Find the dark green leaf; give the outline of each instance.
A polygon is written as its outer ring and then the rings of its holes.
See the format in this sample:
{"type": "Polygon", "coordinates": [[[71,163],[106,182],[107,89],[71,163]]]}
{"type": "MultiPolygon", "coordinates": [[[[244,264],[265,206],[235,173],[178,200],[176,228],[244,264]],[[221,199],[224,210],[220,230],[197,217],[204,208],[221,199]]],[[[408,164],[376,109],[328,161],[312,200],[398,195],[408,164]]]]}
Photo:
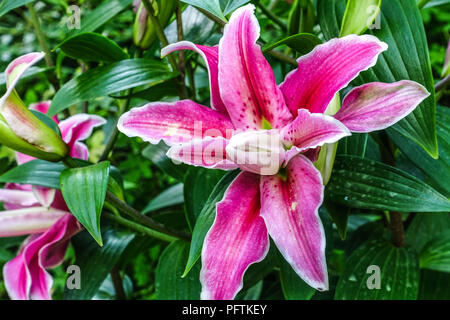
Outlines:
{"type": "Polygon", "coordinates": [[[203,9],[208,12],[216,16],[225,21],[226,21],[226,19],[221,9],[220,5],[219,0],[181,0],[181,1],[186,3],[197,7],[203,9]]]}
{"type": "Polygon", "coordinates": [[[450,272],[450,232],[448,231],[436,237],[425,245],[422,250],[420,254],[420,258],[419,262],[421,268],[436,270],[437,271],[450,272]]]}
{"type": "Polygon", "coordinates": [[[143,58],[139,59],[132,59],[124,60],[89,70],[66,83],[56,94],[49,109],[48,114],[52,116],[74,104],[115,93],[124,90],[146,84],[159,82],[171,78],[172,74],[169,67],[163,62],[143,58]]]}
{"type": "Polygon", "coordinates": [[[419,299],[424,300],[450,300],[450,273],[438,272],[438,271],[422,269],[421,271],[420,282],[419,299]]]}
{"type": "Polygon", "coordinates": [[[406,235],[406,240],[407,244],[414,248],[417,252],[421,251],[425,244],[432,240],[433,238],[450,229],[450,215],[447,213],[418,213],[413,219],[407,230],[406,235]]]}
{"type": "Polygon", "coordinates": [[[68,56],[75,59],[79,59],[84,61],[107,62],[114,62],[130,58],[129,55],[125,52],[113,41],[100,34],[94,33],[81,33],[67,39],[57,46],[55,49],[59,48],[68,56]]]}
{"type": "Polygon", "coordinates": [[[60,179],[61,190],[65,201],[70,211],[77,219],[88,231],[101,247],[102,245],[100,226],[100,217],[103,207],[107,191],[110,167],[110,163],[106,161],[98,164],[80,168],[72,168],[62,171],[60,179]]]}
{"type": "Polygon", "coordinates": [[[180,204],[184,202],[183,191],[183,185],[184,184],[180,183],[170,187],[151,200],[149,204],[145,208],[142,213],[146,214],[146,213],[164,208],[180,204]]]}
{"type": "Polygon", "coordinates": [[[2,1],[0,4],[0,17],[1,17],[10,11],[14,9],[27,4],[34,1],[35,0],[2,0],[2,1]]]}
{"type": "Polygon", "coordinates": [[[226,171],[208,169],[199,167],[190,167],[184,178],[184,188],[185,210],[188,223],[191,229],[192,230],[198,217],[214,187],[224,175],[226,171]]]}
{"type": "Polygon", "coordinates": [[[439,160],[432,159],[429,155],[416,145],[393,130],[387,130],[390,137],[400,149],[408,158],[412,162],[426,174],[431,180],[433,186],[445,195],[450,197],[450,109],[448,108],[439,106],[437,109],[437,133],[439,149],[439,160]]]}
{"type": "Polygon", "coordinates": [[[282,45],[286,45],[295,50],[302,55],[304,55],[308,53],[314,49],[314,47],[322,43],[322,42],[316,35],[307,33],[298,33],[300,34],[293,35],[282,39],[271,44],[265,45],[263,48],[263,52],[267,52],[278,47],[282,45]]]}
{"type": "Polygon", "coordinates": [[[163,300],[197,300],[200,298],[201,286],[199,281],[200,265],[197,265],[191,273],[185,277],[182,278],[184,267],[187,260],[189,249],[189,243],[180,240],[172,243],[165,249],[160,258],[156,269],[155,282],[155,287],[157,298],[163,300]]]}
{"type": "Polygon", "coordinates": [[[12,169],[1,176],[0,177],[0,182],[37,185],[55,189],[59,189],[60,174],[66,167],[61,163],[54,163],[42,160],[33,160],[12,169]]]}
{"type": "Polygon", "coordinates": [[[86,231],[72,238],[72,243],[75,249],[76,257],[76,265],[80,267],[81,275],[81,290],[74,289],[70,290],[66,288],[64,295],[64,300],[89,300],[94,296],[109,273],[118,261],[122,253],[128,245],[134,239],[134,234],[125,233],[112,230],[107,230],[102,235],[104,242],[104,247],[99,247],[98,245],[86,231]]]}
{"type": "Polygon", "coordinates": [[[345,240],[347,233],[347,225],[348,219],[352,209],[342,205],[334,203],[328,201],[325,205],[328,213],[336,226],[339,234],[342,240],[345,240]]]}
{"type": "MultiPolygon", "coordinates": [[[[434,83],[432,75],[426,35],[420,13],[414,0],[390,0],[382,2],[381,11],[381,28],[369,32],[388,44],[389,49],[379,57],[377,65],[369,70],[362,73],[355,84],[367,83],[379,81],[388,83],[407,79],[423,84],[431,94],[414,112],[394,126],[392,128],[421,146],[435,159],[438,155],[436,136],[434,83]]],[[[345,9],[346,0],[337,0],[333,1],[319,0],[318,5],[318,12],[321,29],[326,39],[336,38],[339,34],[341,22],[345,9]]]]}
{"type": "Polygon", "coordinates": [[[418,293],[419,271],[417,257],[413,252],[405,248],[397,248],[388,242],[381,240],[376,240],[365,243],[361,246],[349,257],[344,274],[340,278],[336,290],[335,299],[352,300],[376,300],[380,299],[387,300],[399,299],[404,300],[417,299],[418,293]],[[371,270],[367,268],[370,266],[378,266],[380,269],[380,289],[375,288],[369,289],[367,284],[373,284],[372,279],[376,274],[371,270]]]}
{"type": "Polygon", "coordinates": [[[280,255],[280,279],[283,292],[286,300],[310,300],[314,294],[315,290],[303,281],[292,268],[288,262],[280,255]]]}
{"type": "Polygon", "coordinates": [[[364,159],[368,141],[368,133],[352,133],[352,135],[341,140],[339,142],[337,154],[350,155],[358,156],[364,159]]]}
{"type": "Polygon", "coordinates": [[[176,179],[181,182],[184,180],[184,176],[189,167],[185,164],[176,164],[170,159],[166,155],[169,148],[163,141],[156,145],[150,144],[143,150],[142,155],[154,163],[157,167],[176,179]]]}
{"type": "Polygon", "coordinates": [[[238,170],[227,173],[214,188],[204,206],[195,224],[192,237],[188,260],[183,276],[187,275],[200,257],[204,239],[214,221],[216,213],[216,203],[221,201],[228,187],[238,174],[238,170]]]}
{"type": "Polygon", "coordinates": [[[228,0],[225,7],[223,11],[225,16],[226,15],[227,15],[235,10],[240,7],[249,2],[251,1],[249,0],[228,0]]]}
{"type": "Polygon", "coordinates": [[[330,200],[351,207],[365,209],[371,209],[388,210],[404,212],[445,212],[450,210],[450,201],[425,183],[410,175],[396,168],[381,163],[352,156],[344,156],[342,155],[337,157],[332,177],[328,186],[326,194],[330,200]]]}

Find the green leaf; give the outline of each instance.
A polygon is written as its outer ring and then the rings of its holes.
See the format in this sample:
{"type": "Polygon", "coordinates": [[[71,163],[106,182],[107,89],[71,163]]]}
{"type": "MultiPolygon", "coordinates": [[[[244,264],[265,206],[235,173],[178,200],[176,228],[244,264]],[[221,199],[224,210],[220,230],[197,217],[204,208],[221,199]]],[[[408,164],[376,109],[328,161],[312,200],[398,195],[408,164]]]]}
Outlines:
{"type": "Polygon", "coordinates": [[[295,50],[302,55],[304,55],[308,53],[314,49],[314,47],[322,43],[322,42],[316,35],[307,33],[300,33],[282,39],[271,44],[266,45],[262,48],[263,52],[267,52],[278,47],[282,45],[286,45],[295,50]]]}
{"type": "Polygon", "coordinates": [[[56,94],[47,115],[52,116],[66,109],[74,104],[98,98],[124,90],[146,84],[159,82],[168,79],[173,76],[169,66],[162,62],[143,58],[139,59],[128,59],[92,69],[74,78],[65,84],[56,94]]]}
{"type": "Polygon", "coordinates": [[[420,283],[419,300],[450,300],[450,273],[439,272],[432,270],[422,269],[420,276],[420,283]]]}
{"type": "Polygon", "coordinates": [[[102,35],[97,33],[82,33],[73,36],[65,40],[54,49],[60,48],[67,56],[72,58],[90,62],[90,61],[101,62],[114,62],[130,58],[129,55],[113,41],[102,35]]]}
{"type": "Polygon", "coordinates": [[[348,0],[346,10],[344,15],[340,33],[341,37],[351,34],[361,34],[365,32],[373,22],[380,12],[381,0],[348,0]]]}
{"type": "Polygon", "coordinates": [[[110,229],[101,234],[104,241],[103,247],[99,247],[97,243],[92,240],[91,236],[86,232],[76,235],[71,241],[74,247],[76,256],[76,265],[80,267],[81,275],[81,290],[72,289],[72,290],[65,288],[64,297],[65,300],[87,300],[92,299],[112,269],[119,260],[123,252],[136,235],[128,233],[121,232],[110,229]]]}
{"type": "Polygon", "coordinates": [[[225,16],[229,14],[238,8],[251,1],[249,0],[228,0],[225,7],[223,11],[225,16]]]}
{"type": "Polygon", "coordinates": [[[28,184],[37,185],[49,188],[59,189],[60,179],[60,174],[66,167],[61,163],[55,163],[42,160],[32,160],[32,161],[25,163],[10,170],[1,176],[0,177],[0,182],[9,183],[28,184]]]}
{"type": "Polygon", "coordinates": [[[406,240],[407,244],[414,248],[418,253],[422,250],[425,245],[435,237],[448,230],[450,230],[450,215],[447,213],[436,213],[432,214],[428,213],[418,213],[413,219],[407,230],[406,235],[406,240]]]}
{"type": "Polygon", "coordinates": [[[328,186],[326,194],[331,201],[354,208],[387,210],[405,212],[445,212],[450,210],[450,201],[445,197],[423,182],[412,176],[396,168],[377,162],[352,156],[344,156],[342,155],[337,157],[332,177],[328,186]]]}
{"type": "Polygon", "coordinates": [[[367,146],[368,140],[368,133],[352,133],[352,135],[341,140],[339,142],[337,154],[348,155],[352,155],[364,158],[367,146]]]}
{"type": "Polygon", "coordinates": [[[35,0],[2,0],[2,1],[0,4],[0,17],[1,17],[10,11],[19,7],[25,5],[34,1],[35,0]]]}
{"type": "Polygon", "coordinates": [[[198,167],[190,167],[184,178],[184,188],[185,210],[187,220],[191,230],[192,230],[198,217],[214,187],[224,175],[226,171],[218,170],[214,170],[198,167]]]}
{"type": "Polygon", "coordinates": [[[216,213],[216,203],[222,200],[228,187],[239,173],[238,169],[233,171],[228,172],[219,182],[214,188],[199,215],[194,227],[190,248],[189,256],[183,276],[186,276],[200,257],[204,239],[214,221],[216,213]]]}
{"type": "Polygon", "coordinates": [[[226,21],[226,19],[221,9],[220,5],[219,0],[180,0],[183,2],[194,6],[202,9],[216,16],[225,21],[226,21]]]}
{"type": "MultiPolygon", "coordinates": [[[[450,0],[435,0],[429,1],[430,0],[424,2],[428,2],[424,7],[425,8],[429,8],[439,6],[446,5],[450,4],[450,0]]],[[[419,2],[423,2],[425,1],[423,0],[419,0],[419,2]]]]}
{"type": "Polygon", "coordinates": [[[131,4],[134,0],[105,0],[102,4],[98,6],[83,17],[81,23],[81,29],[75,31],[74,34],[88,32],[94,32],[131,4]]]}
{"type": "MultiPolygon", "coordinates": [[[[363,72],[355,82],[355,85],[373,82],[385,82],[389,83],[406,79],[412,80],[424,85],[431,94],[413,113],[392,127],[395,130],[407,138],[412,140],[423,148],[435,159],[438,155],[435,115],[436,110],[434,84],[426,36],[420,13],[414,0],[391,0],[382,2],[381,11],[381,28],[369,31],[381,40],[387,43],[389,47],[378,59],[377,65],[367,71],[363,72]]],[[[345,11],[345,0],[338,0],[332,1],[318,0],[318,13],[320,25],[324,35],[327,40],[338,36],[340,23],[345,11]]]]}
{"type": "Polygon", "coordinates": [[[448,231],[436,237],[425,245],[422,250],[420,254],[419,264],[421,268],[429,269],[433,270],[446,272],[450,272],[450,232],[448,231]]]}
{"type": "Polygon", "coordinates": [[[161,193],[149,202],[149,203],[142,212],[145,214],[149,212],[158,210],[164,208],[180,204],[184,202],[183,191],[183,185],[184,184],[180,183],[170,187],[161,193]]]}
{"type": "Polygon", "coordinates": [[[107,191],[110,167],[110,163],[106,161],[98,164],[80,168],[72,168],[62,171],[60,179],[61,190],[65,201],[70,211],[77,219],[88,231],[101,247],[103,245],[101,237],[100,224],[100,217],[103,207],[107,191]]]}
{"type": "Polygon", "coordinates": [[[352,209],[345,206],[328,201],[325,204],[326,210],[335,224],[339,234],[342,240],[345,240],[347,235],[347,225],[349,217],[350,214],[352,209]]]}
{"type": "Polygon", "coordinates": [[[155,280],[155,289],[157,298],[163,300],[196,300],[200,299],[201,286],[199,281],[200,265],[197,265],[188,276],[182,278],[184,267],[188,256],[189,248],[189,243],[179,240],[172,243],[165,249],[160,258],[156,269],[155,280]]]}
{"type": "Polygon", "coordinates": [[[295,0],[292,5],[289,13],[288,22],[288,34],[291,35],[307,32],[312,33],[315,22],[315,9],[314,4],[312,0],[295,0]]]}
{"type": "Polygon", "coordinates": [[[280,279],[283,292],[284,296],[287,300],[310,300],[314,294],[315,290],[303,281],[292,268],[290,265],[281,255],[279,255],[280,267],[280,279]]]}
{"type": "Polygon", "coordinates": [[[405,300],[413,300],[418,298],[419,272],[417,257],[413,252],[403,247],[398,249],[388,242],[381,240],[375,240],[363,244],[349,257],[346,268],[343,274],[339,279],[335,294],[335,299],[341,300],[392,300],[396,299],[405,300]],[[369,289],[367,284],[373,284],[372,278],[377,274],[373,271],[367,268],[370,266],[378,266],[380,269],[380,289],[369,289]]]}
{"type": "Polygon", "coordinates": [[[181,182],[184,180],[184,176],[189,167],[185,164],[176,164],[170,159],[166,155],[169,148],[162,140],[160,143],[156,145],[150,144],[143,150],[142,155],[148,159],[160,169],[169,175],[181,182]]]}
{"type": "Polygon", "coordinates": [[[392,129],[387,131],[390,137],[400,149],[408,158],[412,162],[425,173],[434,187],[448,197],[450,197],[450,109],[445,107],[439,106],[437,109],[437,135],[439,150],[439,159],[436,160],[429,157],[428,154],[415,144],[402,136],[392,129]]]}
{"type": "Polygon", "coordinates": [[[53,119],[49,117],[45,114],[41,112],[35,110],[31,110],[30,108],[30,112],[34,115],[42,122],[59,136],[61,136],[61,133],[58,125],[53,119]]]}

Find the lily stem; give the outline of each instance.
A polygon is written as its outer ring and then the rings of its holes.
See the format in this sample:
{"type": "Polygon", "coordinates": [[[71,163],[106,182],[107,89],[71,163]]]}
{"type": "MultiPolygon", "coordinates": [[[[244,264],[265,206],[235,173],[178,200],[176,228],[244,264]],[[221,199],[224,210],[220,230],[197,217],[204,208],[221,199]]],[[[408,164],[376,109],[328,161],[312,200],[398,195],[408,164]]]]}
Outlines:
{"type": "MultiPolygon", "coordinates": [[[[124,225],[126,222],[129,227],[139,228],[137,226],[145,227],[141,231],[148,234],[163,240],[170,241],[178,239],[182,239],[190,241],[191,237],[187,233],[170,228],[141,213],[118,198],[114,194],[107,190],[106,195],[106,201],[113,205],[116,209],[132,218],[141,225],[135,223],[120,217],[120,220],[124,225]]],[[[79,167],[77,162],[72,157],[68,157],[63,160],[63,163],[69,168],[75,168],[79,167]]]]}
{"type": "Polygon", "coordinates": [[[437,83],[435,87],[435,91],[438,92],[444,89],[450,84],[450,75],[447,76],[439,82],[437,83]]]}
{"type": "Polygon", "coordinates": [[[110,213],[103,213],[104,217],[121,225],[139,233],[147,235],[160,240],[168,242],[172,242],[179,239],[179,238],[162,233],[151,229],[129,220],[119,216],[114,215],[110,213]]]}
{"type": "Polygon", "coordinates": [[[288,29],[286,24],[271,11],[267,8],[258,0],[259,1],[255,1],[256,6],[269,18],[279,26],[283,31],[283,32],[287,32],[288,29]]]}
{"type": "Polygon", "coordinates": [[[51,57],[51,52],[46,42],[46,40],[41,28],[38,16],[37,15],[33,5],[32,4],[28,4],[27,6],[30,13],[31,21],[35,30],[36,35],[39,43],[41,47],[45,54],[45,60],[48,67],[52,67],[55,65],[54,64],[51,57]]]}
{"type": "Polygon", "coordinates": [[[117,267],[114,267],[111,272],[111,277],[113,284],[116,296],[116,299],[121,300],[126,300],[126,295],[123,286],[122,278],[117,267]]]}
{"type": "MultiPolygon", "coordinates": [[[[163,47],[165,47],[169,45],[167,38],[164,33],[164,31],[159,19],[156,15],[155,11],[152,5],[149,0],[142,0],[142,4],[143,3],[148,13],[148,16],[152,23],[155,29],[157,35],[163,47]]],[[[186,87],[181,75],[177,78],[179,95],[181,99],[186,99],[188,96],[186,87]]],[[[169,54],[168,59],[171,66],[174,71],[179,71],[181,72],[173,56],[169,54]]]]}

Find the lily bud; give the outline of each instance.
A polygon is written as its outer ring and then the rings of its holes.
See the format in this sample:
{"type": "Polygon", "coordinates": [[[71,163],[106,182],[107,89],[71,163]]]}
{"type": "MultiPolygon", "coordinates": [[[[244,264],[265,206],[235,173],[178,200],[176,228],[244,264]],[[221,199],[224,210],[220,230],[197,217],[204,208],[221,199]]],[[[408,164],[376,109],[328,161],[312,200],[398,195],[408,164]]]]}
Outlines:
{"type": "Polygon", "coordinates": [[[22,153],[38,158],[50,161],[59,161],[67,155],[69,150],[67,146],[59,135],[44,123],[37,118],[24,104],[18,95],[14,88],[20,78],[30,66],[43,58],[44,53],[31,53],[18,58],[9,65],[5,72],[6,78],[7,90],[0,100],[0,143],[22,153]]]}
{"type": "Polygon", "coordinates": [[[442,74],[443,77],[446,77],[450,75],[450,42],[449,40],[446,56],[444,66],[442,74]]]}
{"type": "Polygon", "coordinates": [[[252,131],[244,132],[234,135],[230,140],[226,148],[226,152],[229,158],[243,170],[262,175],[273,175],[277,174],[285,158],[285,151],[279,133],[275,130],[264,130],[260,131],[252,131]]]}
{"type": "MultiPolygon", "coordinates": [[[[141,1],[135,1],[134,4],[137,11],[136,18],[134,23],[133,36],[133,40],[135,45],[143,49],[148,49],[153,43],[157,37],[156,30],[151,21],[148,17],[148,13],[141,1]]],[[[177,0],[168,0],[158,1],[154,0],[152,3],[153,7],[162,27],[165,27],[168,23],[177,6],[178,2],[177,0]]]]}

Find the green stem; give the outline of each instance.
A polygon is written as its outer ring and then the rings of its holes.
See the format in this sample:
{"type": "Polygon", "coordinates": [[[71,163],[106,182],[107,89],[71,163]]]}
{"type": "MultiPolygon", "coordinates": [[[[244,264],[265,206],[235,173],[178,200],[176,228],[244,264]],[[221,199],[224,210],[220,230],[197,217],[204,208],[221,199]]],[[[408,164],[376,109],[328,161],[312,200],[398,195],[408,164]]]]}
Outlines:
{"type": "Polygon", "coordinates": [[[179,239],[176,237],[174,237],[151,229],[131,221],[123,218],[119,216],[116,216],[110,213],[104,213],[104,217],[119,224],[139,233],[140,233],[168,242],[172,242],[179,239]]]}
{"type": "MultiPolygon", "coordinates": [[[[148,16],[152,23],[155,29],[157,36],[164,47],[168,46],[169,44],[166,36],[165,36],[163,28],[158,18],[152,5],[149,0],[142,0],[142,4],[143,3],[148,13],[148,16]]],[[[180,98],[185,99],[188,97],[186,88],[184,83],[180,75],[178,78],[178,85],[180,98]]],[[[176,62],[173,56],[169,54],[168,59],[171,66],[174,71],[180,71],[176,62]]]]}
{"type": "Polygon", "coordinates": [[[286,24],[271,11],[267,8],[258,0],[259,1],[255,1],[256,6],[269,18],[279,26],[285,32],[287,32],[288,29],[286,24]]]}
{"type": "Polygon", "coordinates": [[[123,281],[119,271],[117,268],[118,267],[114,267],[111,272],[111,277],[115,291],[116,297],[116,299],[121,300],[126,300],[126,296],[125,291],[123,287],[123,281]]]}
{"type": "Polygon", "coordinates": [[[51,52],[48,47],[45,37],[41,29],[40,22],[33,5],[32,4],[28,4],[27,6],[30,13],[31,21],[35,30],[36,35],[38,39],[38,41],[41,47],[45,54],[45,60],[48,67],[50,67],[54,66],[51,56],[51,52]]]}

